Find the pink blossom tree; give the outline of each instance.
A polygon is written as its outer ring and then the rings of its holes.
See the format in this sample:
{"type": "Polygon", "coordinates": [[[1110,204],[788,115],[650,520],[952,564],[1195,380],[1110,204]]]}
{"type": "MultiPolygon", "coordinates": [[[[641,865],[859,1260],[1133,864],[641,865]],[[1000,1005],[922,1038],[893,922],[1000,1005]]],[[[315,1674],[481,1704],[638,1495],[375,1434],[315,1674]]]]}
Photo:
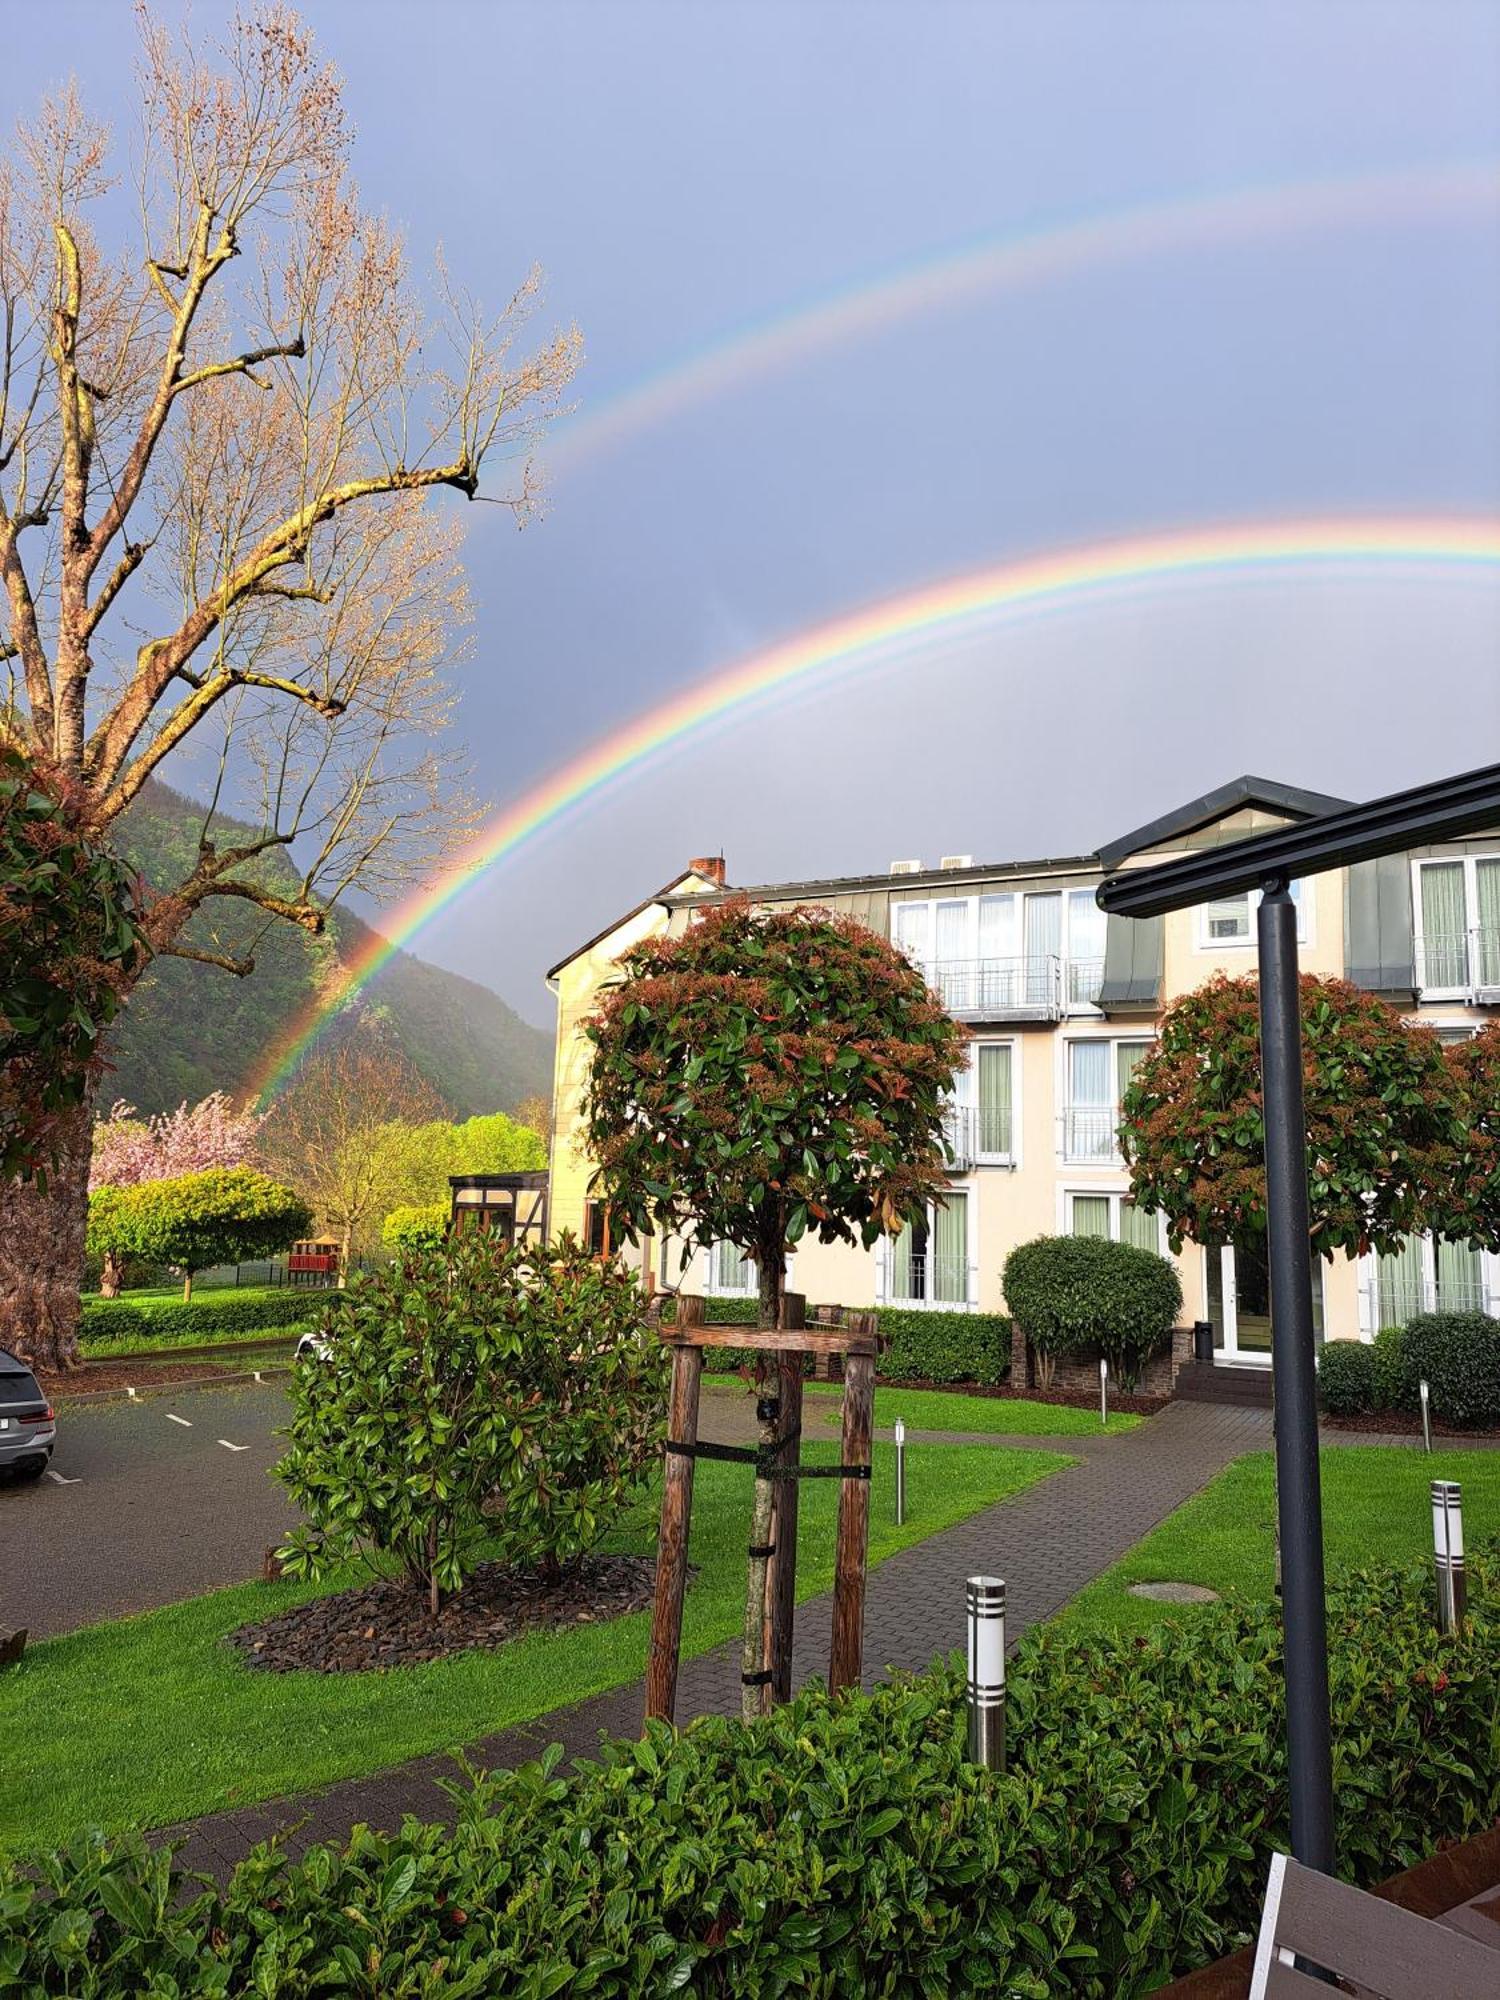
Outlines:
{"type": "MultiPolygon", "coordinates": [[[[90,1178],[90,1194],[104,1186],[123,1187],[215,1169],[237,1168],[251,1163],[265,1114],[249,1109],[237,1110],[226,1093],[216,1091],[194,1106],[183,1102],[175,1112],[158,1114],[142,1122],[135,1114],[135,1107],[119,1099],[108,1118],[96,1124],[90,1178]]],[[[118,1296],[124,1277],[124,1254],[108,1249],[101,1269],[100,1290],[104,1297],[118,1296]]]]}

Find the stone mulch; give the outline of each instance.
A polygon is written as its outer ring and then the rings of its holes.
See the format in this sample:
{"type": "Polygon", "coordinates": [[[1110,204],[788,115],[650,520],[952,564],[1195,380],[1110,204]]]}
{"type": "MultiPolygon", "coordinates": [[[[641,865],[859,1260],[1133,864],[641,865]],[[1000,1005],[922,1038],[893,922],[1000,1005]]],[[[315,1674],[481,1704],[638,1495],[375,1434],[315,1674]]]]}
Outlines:
{"type": "Polygon", "coordinates": [[[232,1632],[228,1638],[252,1666],[276,1672],[366,1672],[433,1662],[477,1647],[494,1648],[531,1630],[605,1622],[650,1605],[654,1588],[654,1556],[587,1556],[552,1582],[535,1572],[496,1563],[483,1563],[433,1620],[424,1601],[404,1579],[386,1579],[309,1602],[232,1632]]]}

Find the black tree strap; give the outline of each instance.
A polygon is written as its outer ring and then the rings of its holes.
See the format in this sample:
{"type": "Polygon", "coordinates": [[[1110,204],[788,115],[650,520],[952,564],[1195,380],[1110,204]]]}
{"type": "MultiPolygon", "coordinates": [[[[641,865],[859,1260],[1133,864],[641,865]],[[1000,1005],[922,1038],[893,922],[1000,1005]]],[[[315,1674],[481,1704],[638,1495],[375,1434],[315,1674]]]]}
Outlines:
{"type": "MultiPolygon", "coordinates": [[[[664,1447],[667,1454],[694,1459],[699,1458],[754,1465],[758,1475],[773,1478],[807,1476],[809,1468],[785,1468],[779,1463],[783,1453],[801,1439],[800,1428],[773,1444],[759,1447],[724,1445],[702,1441],[690,1445],[677,1440],[666,1440],[664,1447]]],[[[818,1468],[824,1476],[829,1476],[829,1468],[818,1468]]]]}
{"type": "Polygon", "coordinates": [[[776,1546],[773,1542],[764,1544],[749,1544],[747,1551],[750,1558],[768,1558],[776,1554],[776,1546]]]}
{"type": "Polygon", "coordinates": [[[842,1464],[833,1466],[801,1466],[786,1469],[780,1476],[786,1478],[845,1478],[869,1480],[873,1476],[870,1464],[842,1464]]]}
{"type": "Polygon", "coordinates": [[[762,1686],[769,1685],[773,1682],[774,1674],[771,1669],[765,1669],[752,1673],[742,1672],[740,1677],[743,1685],[748,1686],[762,1686]]]}

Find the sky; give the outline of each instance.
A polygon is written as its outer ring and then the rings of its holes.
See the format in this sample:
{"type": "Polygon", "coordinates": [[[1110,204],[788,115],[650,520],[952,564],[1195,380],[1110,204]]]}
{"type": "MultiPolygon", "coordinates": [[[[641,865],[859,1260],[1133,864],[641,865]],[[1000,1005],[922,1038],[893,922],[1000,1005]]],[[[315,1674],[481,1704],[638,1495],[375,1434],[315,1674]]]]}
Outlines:
{"type": "MultiPolygon", "coordinates": [[[[539,451],[548,504],[519,535],[502,509],[473,508],[467,552],[478,643],[459,677],[474,791],[497,809],[658,703],[806,627],[960,572],[1119,537],[1312,516],[1462,514],[1500,520],[1500,11],[1491,0],[990,0],[758,0],[709,4],[311,0],[301,10],[345,76],[363,199],[401,224],[419,270],[437,243],[465,284],[499,302],[534,261],[547,271],[546,323],[577,322],[587,347],[573,415],[539,451]],[[979,245],[1114,218],[1107,253],[1059,260],[1023,284],[934,287],[924,310],[845,312],[825,342],[795,338],[799,313],[979,245]],[[1375,184],[1367,200],[1320,224],[1317,189],[1356,176],[1375,184]],[[791,336],[749,347],[759,366],[702,365],[745,331],[791,326],[791,336]],[[1428,199],[1455,170],[1495,170],[1494,198],[1428,199]],[[1156,231],[1129,218],[1140,209],[1201,219],[1156,231]],[[1262,217],[1254,227],[1217,226],[1239,197],[1262,217]],[[644,416],[634,390],[664,384],[644,416]]],[[[551,1022],[544,969],[702,855],[721,852],[738,883],[882,870],[896,857],[1077,854],[1245,770],[1357,798],[1500,757],[1500,580],[1487,569],[1348,565],[1159,582],[971,630],[918,637],[869,668],[755,706],[616,780],[485,872],[411,943],[420,954],[491,984],[533,1021],[551,1022]]],[[[15,115],[72,72],[95,110],[129,128],[134,29],[126,0],[5,1],[0,109],[15,115]]],[[[229,10],[199,3],[192,21],[213,30],[229,10]]]]}

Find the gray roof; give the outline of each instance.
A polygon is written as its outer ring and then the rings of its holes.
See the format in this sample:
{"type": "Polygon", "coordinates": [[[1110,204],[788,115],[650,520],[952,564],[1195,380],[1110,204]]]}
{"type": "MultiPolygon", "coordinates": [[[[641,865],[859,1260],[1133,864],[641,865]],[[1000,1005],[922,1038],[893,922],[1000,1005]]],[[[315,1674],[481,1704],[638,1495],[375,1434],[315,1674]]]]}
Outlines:
{"type": "Polygon", "coordinates": [[[1344,799],[1248,775],[1239,777],[1138,828],[1100,846],[1098,858],[1105,868],[1114,868],[1130,856],[1197,831],[1236,810],[1255,806],[1302,820],[1345,809],[1351,803],[1344,799]]]}

